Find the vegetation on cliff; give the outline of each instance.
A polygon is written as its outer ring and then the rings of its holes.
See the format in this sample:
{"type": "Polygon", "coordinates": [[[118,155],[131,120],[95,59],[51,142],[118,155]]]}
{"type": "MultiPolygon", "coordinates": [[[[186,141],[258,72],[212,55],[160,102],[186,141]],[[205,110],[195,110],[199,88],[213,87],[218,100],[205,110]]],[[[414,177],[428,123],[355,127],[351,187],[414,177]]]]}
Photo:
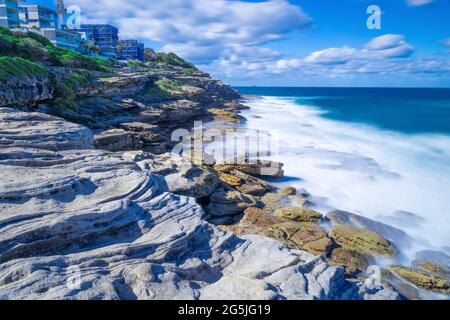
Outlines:
{"type": "Polygon", "coordinates": [[[19,57],[33,62],[42,63],[53,66],[62,66],[107,72],[111,72],[112,62],[93,57],[80,54],[68,49],[55,47],[48,39],[36,33],[30,32],[16,32],[0,26],[0,56],[19,57]]]}
{"type": "Polygon", "coordinates": [[[14,57],[0,56],[0,81],[5,81],[8,77],[12,76],[17,77],[29,77],[38,75],[43,76],[47,76],[48,74],[47,70],[43,67],[37,64],[25,59],[18,57],[14,57]]]}

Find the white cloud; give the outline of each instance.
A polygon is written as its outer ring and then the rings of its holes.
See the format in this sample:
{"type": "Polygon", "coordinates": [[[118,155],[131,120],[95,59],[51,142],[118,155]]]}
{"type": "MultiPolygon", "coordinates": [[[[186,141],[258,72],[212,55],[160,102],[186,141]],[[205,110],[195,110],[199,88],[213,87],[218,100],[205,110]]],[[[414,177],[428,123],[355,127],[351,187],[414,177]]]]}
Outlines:
{"type": "Polygon", "coordinates": [[[164,44],[163,50],[175,52],[197,63],[205,63],[210,62],[220,57],[224,51],[241,47],[257,46],[284,37],[292,30],[303,29],[311,24],[311,19],[302,10],[299,6],[291,4],[286,0],[269,0],[257,2],[251,2],[232,0],[139,0],[128,1],[116,0],[69,0],[67,4],[76,4],[82,8],[83,22],[107,22],[120,27],[121,37],[145,39],[151,41],[158,41],[164,44]]]}
{"type": "Polygon", "coordinates": [[[309,56],[305,58],[305,62],[309,63],[328,64],[344,64],[351,60],[355,55],[358,51],[356,49],[345,46],[340,48],[330,48],[319,51],[313,52],[309,56]]]}
{"type": "Polygon", "coordinates": [[[421,6],[429,4],[433,2],[433,0],[407,0],[407,4],[410,6],[421,6]]]}
{"type": "Polygon", "coordinates": [[[237,55],[222,60],[217,64],[210,66],[210,71],[214,70],[217,74],[219,69],[228,77],[236,76],[242,78],[261,78],[273,75],[300,78],[316,79],[325,78],[335,79],[339,77],[354,77],[360,75],[419,74],[435,75],[445,73],[450,73],[450,61],[435,59],[414,59],[410,57],[413,52],[413,47],[407,43],[404,36],[390,34],[372,39],[360,49],[345,46],[337,48],[330,48],[310,53],[305,58],[293,57],[287,58],[267,49],[265,52],[255,51],[250,55],[237,55]]]}
{"type": "Polygon", "coordinates": [[[441,40],[441,43],[446,46],[449,46],[450,48],[450,38],[445,39],[441,40]]]}

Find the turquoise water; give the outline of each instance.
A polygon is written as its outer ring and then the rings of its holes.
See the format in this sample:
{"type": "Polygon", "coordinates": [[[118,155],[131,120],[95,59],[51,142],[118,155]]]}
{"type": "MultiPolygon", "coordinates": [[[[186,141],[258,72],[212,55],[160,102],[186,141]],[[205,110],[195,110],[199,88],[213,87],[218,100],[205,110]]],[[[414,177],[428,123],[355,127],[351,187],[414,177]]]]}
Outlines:
{"type": "Polygon", "coordinates": [[[279,97],[294,97],[297,103],[321,109],[323,111],[322,116],[334,120],[367,124],[381,128],[406,133],[433,133],[450,134],[450,89],[435,89],[423,88],[419,89],[403,88],[300,88],[266,87],[235,87],[243,94],[279,97]]]}

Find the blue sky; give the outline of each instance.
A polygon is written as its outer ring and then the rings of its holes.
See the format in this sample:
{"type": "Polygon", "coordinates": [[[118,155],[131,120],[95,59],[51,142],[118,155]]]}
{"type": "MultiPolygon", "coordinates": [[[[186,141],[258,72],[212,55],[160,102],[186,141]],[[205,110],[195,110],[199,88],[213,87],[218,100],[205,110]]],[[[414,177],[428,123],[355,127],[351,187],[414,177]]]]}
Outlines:
{"type": "MultiPolygon", "coordinates": [[[[66,0],[67,5],[74,4],[81,6],[83,22],[111,23],[119,27],[123,38],[137,38],[156,50],[173,51],[194,62],[207,72],[234,85],[313,86],[347,86],[450,87],[450,0],[252,0],[135,0],[131,1],[115,0],[66,0]],[[369,16],[366,12],[369,5],[377,5],[382,9],[381,30],[369,30],[365,23],[369,16]]],[[[28,0],[28,3],[39,3],[54,7],[54,0],[28,0]]]]}

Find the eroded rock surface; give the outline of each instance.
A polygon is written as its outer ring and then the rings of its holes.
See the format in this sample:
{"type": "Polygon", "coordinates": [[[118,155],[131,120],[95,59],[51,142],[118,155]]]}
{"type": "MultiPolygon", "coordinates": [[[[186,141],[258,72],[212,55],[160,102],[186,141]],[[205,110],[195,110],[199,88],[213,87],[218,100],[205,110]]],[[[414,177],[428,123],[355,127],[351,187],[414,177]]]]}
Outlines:
{"type": "Polygon", "coordinates": [[[289,249],[275,240],[260,236],[248,236],[238,237],[220,230],[203,220],[204,212],[194,198],[168,192],[168,181],[162,176],[154,173],[145,154],[131,153],[114,153],[93,149],[93,134],[85,128],[44,114],[15,112],[10,109],[0,109],[0,171],[2,175],[0,182],[0,299],[276,299],[397,299],[397,295],[389,289],[369,287],[361,283],[352,283],[345,280],[343,269],[329,265],[323,259],[304,252],[289,249]]]}

